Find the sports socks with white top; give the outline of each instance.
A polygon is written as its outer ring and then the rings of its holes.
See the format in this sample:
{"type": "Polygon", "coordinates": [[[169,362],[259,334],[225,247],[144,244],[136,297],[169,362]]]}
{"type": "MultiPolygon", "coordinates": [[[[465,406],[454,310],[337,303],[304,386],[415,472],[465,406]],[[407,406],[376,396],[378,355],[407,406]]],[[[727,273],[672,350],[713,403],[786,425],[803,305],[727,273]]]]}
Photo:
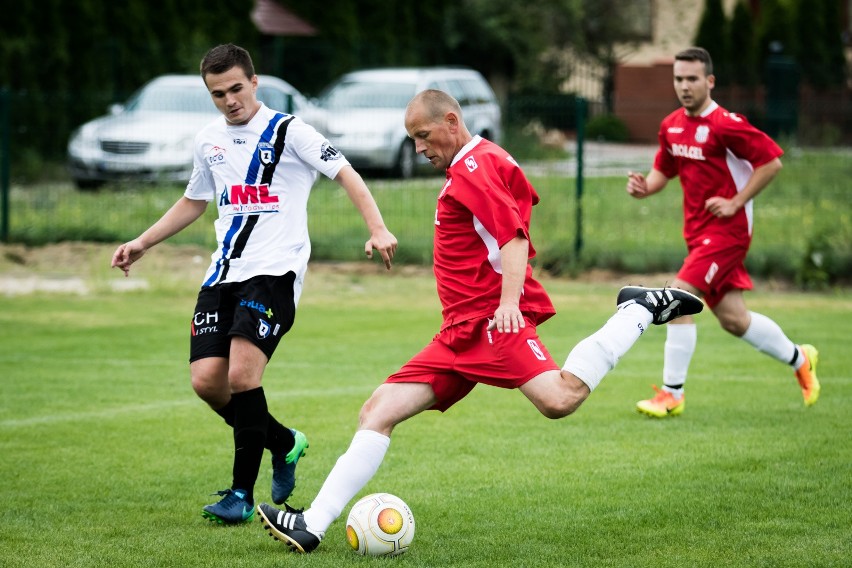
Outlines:
{"type": "Polygon", "coordinates": [[[562,369],[574,375],[586,384],[592,392],[608,372],[614,368],[620,359],[632,346],[651,324],[653,315],[644,307],[634,302],[617,310],[597,332],[579,342],[570,352],[562,369]]]}
{"type": "Polygon", "coordinates": [[[663,388],[679,399],[682,395],[689,365],[697,344],[697,327],[695,323],[689,324],[673,324],[667,325],[667,335],[664,350],[663,381],[663,388]]]}
{"type": "Polygon", "coordinates": [[[340,516],[344,508],[375,474],[383,460],[390,443],[390,437],[371,430],[358,430],[355,435],[347,451],[339,457],[309,509],[304,512],[305,523],[309,531],[321,537],[334,520],[340,516]]]}
{"type": "Polygon", "coordinates": [[[805,361],[800,349],[788,338],[778,324],[764,315],[754,312],[750,312],[751,322],[742,339],[760,351],[781,362],[790,365],[797,370],[805,361]]]}
{"type": "MultiPolygon", "coordinates": [[[[695,324],[669,324],[667,328],[667,335],[664,353],[664,368],[663,375],[664,389],[678,397],[682,394],[687,375],[688,368],[697,343],[697,329],[695,324]]],[[[797,345],[790,340],[776,322],[761,314],[750,311],[750,325],[740,338],[759,351],[781,362],[791,366],[796,370],[805,363],[805,359],[797,345]]]]}

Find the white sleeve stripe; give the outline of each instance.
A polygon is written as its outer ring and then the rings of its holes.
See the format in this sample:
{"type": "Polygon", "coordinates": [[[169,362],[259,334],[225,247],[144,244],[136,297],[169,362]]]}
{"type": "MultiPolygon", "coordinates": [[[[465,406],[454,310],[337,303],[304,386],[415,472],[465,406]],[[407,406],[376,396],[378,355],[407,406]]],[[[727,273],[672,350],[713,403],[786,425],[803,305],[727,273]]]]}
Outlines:
{"type": "Polygon", "coordinates": [[[488,251],[488,260],[492,267],[498,274],[502,274],[502,265],[500,255],[500,250],[496,238],[491,235],[478,219],[475,215],[473,218],[475,231],[480,236],[488,251]]]}

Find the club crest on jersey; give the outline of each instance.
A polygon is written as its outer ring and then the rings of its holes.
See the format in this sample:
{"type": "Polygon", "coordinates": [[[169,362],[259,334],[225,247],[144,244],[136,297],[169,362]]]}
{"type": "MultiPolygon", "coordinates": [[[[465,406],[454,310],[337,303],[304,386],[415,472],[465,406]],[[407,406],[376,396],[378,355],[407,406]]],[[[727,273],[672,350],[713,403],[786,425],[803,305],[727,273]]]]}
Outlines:
{"type": "Polygon", "coordinates": [[[218,166],[225,163],[225,154],[226,150],[223,148],[218,146],[213,146],[207,153],[205,156],[205,159],[210,167],[218,166]]]}
{"type": "Polygon", "coordinates": [[[320,158],[325,162],[337,160],[341,157],[341,153],[333,146],[327,140],[322,143],[320,154],[320,158]]]}
{"type": "Polygon", "coordinates": [[[466,158],[464,162],[469,171],[472,172],[479,167],[475,160],[473,156],[468,156],[470,157],[466,158]]]}
{"type": "Polygon", "coordinates": [[[701,125],[697,127],[695,135],[695,140],[699,143],[704,143],[707,141],[709,134],[709,127],[705,125],[701,125]]]}
{"type": "Polygon", "coordinates": [[[268,165],[272,164],[275,160],[275,152],[274,147],[271,143],[265,142],[260,142],[258,145],[258,157],[260,161],[263,165],[268,165]]]}

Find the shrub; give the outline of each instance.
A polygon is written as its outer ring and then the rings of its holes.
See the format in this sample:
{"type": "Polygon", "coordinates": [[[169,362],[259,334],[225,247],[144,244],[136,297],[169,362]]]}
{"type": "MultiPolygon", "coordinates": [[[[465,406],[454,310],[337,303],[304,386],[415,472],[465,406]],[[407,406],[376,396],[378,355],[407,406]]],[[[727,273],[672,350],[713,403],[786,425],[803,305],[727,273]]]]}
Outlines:
{"type": "Polygon", "coordinates": [[[586,135],[589,140],[599,140],[615,142],[627,142],[629,139],[629,131],[625,123],[613,114],[604,114],[593,117],[589,120],[586,126],[586,135]]]}

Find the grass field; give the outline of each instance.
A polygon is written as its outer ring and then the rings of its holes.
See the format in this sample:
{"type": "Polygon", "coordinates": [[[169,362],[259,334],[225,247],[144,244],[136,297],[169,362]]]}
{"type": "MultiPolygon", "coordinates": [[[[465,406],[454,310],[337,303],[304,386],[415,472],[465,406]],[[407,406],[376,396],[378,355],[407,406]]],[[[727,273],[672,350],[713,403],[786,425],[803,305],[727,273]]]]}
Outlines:
{"type": "MultiPolygon", "coordinates": [[[[852,551],[852,353],[848,348],[852,294],[844,290],[825,295],[782,292],[760,287],[748,297],[751,308],[774,317],[795,340],[815,343],[821,352],[822,399],[806,410],[790,370],[721,332],[710,315],[699,315],[699,343],[688,386],[689,403],[683,417],[666,421],[645,419],[632,408],[660,379],[664,330],[652,328],[574,416],[556,422],[542,418],[519,392],[480,387],[447,414],[426,413],[398,427],[385,462],[364,492],[385,491],[403,496],[415,514],[418,529],[412,549],[393,565],[416,567],[848,566],[852,551]]],[[[152,284],[148,291],[116,292],[109,285],[121,275],[95,270],[87,294],[0,294],[0,476],[4,506],[0,515],[0,566],[7,567],[247,567],[384,565],[385,560],[362,559],[347,549],[342,519],[332,525],[320,550],[309,556],[292,555],[265,534],[259,522],[227,528],[210,525],[199,513],[213,492],[230,484],[231,432],[193,394],[188,383],[187,324],[200,274],[153,285],[162,247],[133,269],[152,284]]],[[[431,338],[440,321],[430,275],[398,269],[390,274],[317,267],[309,275],[296,323],[270,364],[264,382],[271,411],[285,423],[305,430],[312,445],[300,464],[293,506],[307,506],[354,432],[358,408],[375,386],[431,338]]],[[[594,331],[611,313],[619,284],[545,279],[560,314],[539,330],[558,362],[578,340],[594,331]]],[[[269,499],[270,468],[267,454],[255,493],[261,501],[269,499]]],[[[106,251],[93,259],[78,259],[77,266],[106,265],[106,251]]]]}

